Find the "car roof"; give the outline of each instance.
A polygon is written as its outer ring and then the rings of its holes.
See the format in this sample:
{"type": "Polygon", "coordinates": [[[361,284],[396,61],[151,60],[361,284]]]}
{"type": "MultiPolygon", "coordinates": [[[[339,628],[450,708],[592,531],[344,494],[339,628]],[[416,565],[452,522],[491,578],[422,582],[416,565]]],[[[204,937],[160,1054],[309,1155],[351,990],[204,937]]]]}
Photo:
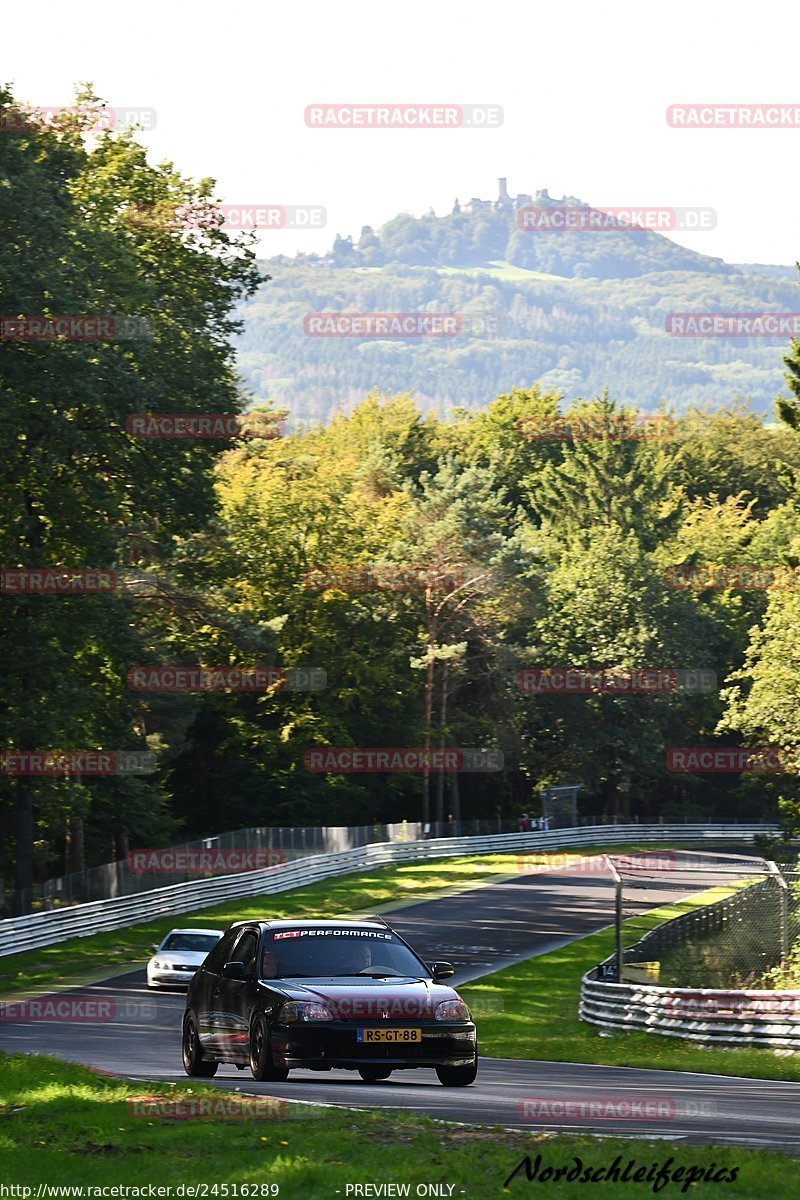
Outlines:
{"type": "Polygon", "coordinates": [[[357,918],[325,919],[316,920],[302,919],[298,920],[286,919],[262,919],[242,920],[232,923],[230,929],[246,926],[257,925],[262,928],[276,929],[289,928],[344,928],[353,927],[383,930],[389,928],[386,924],[378,920],[365,920],[357,918]]]}
{"type": "Polygon", "coordinates": [[[173,928],[163,937],[168,937],[174,934],[198,934],[217,935],[221,936],[224,932],[224,930],[204,928],[173,928]]]}

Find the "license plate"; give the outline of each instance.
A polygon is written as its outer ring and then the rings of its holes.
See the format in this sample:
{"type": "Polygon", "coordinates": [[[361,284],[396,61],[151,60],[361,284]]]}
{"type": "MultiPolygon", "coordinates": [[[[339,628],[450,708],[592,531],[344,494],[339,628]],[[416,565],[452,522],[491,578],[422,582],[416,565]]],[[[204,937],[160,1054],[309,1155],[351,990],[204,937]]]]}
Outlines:
{"type": "Polygon", "coordinates": [[[398,1029],[362,1028],[357,1030],[357,1042],[362,1043],[389,1042],[394,1043],[419,1043],[422,1039],[422,1032],[420,1028],[402,1028],[398,1029]]]}

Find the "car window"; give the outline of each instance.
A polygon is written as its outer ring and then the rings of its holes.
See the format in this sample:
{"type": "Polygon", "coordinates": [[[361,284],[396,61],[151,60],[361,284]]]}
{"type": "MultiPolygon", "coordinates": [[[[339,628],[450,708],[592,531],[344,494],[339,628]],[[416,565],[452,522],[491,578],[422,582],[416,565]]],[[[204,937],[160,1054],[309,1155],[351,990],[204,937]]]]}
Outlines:
{"type": "Polygon", "coordinates": [[[277,930],[266,935],[262,954],[260,974],[264,978],[280,978],[289,976],[312,977],[347,976],[361,973],[377,975],[383,971],[389,976],[430,977],[430,972],[412,952],[390,932],[369,932],[350,930],[277,930]]]}
{"type": "Polygon", "coordinates": [[[239,961],[244,963],[247,973],[251,975],[255,973],[258,940],[256,934],[251,931],[246,931],[237,942],[232,954],[232,961],[239,961]]]}
{"type": "Polygon", "coordinates": [[[170,934],[162,945],[161,950],[208,953],[216,944],[219,939],[217,935],[190,933],[170,934]]]}
{"type": "Polygon", "coordinates": [[[236,928],[225,933],[208,956],[204,965],[206,970],[220,975],[222,966],[229,960],[228,956],[240,931],[236,928]]]}

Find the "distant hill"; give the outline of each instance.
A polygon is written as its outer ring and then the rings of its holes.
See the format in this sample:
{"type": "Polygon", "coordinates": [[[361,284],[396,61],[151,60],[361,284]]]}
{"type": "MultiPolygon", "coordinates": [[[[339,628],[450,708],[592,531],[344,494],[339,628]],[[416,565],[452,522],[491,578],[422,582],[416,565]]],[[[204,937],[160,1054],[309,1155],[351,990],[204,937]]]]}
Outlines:
{"type": "Polygon", "coordinates": [[[423,408],[443,414],[454,406],[480,410],[498,393],[539,380],[571,397],[590,397],[606,386],[614,397],[650,410],[665,399],[675,407],[749,397],[757,409],[771,413],[774,396],[784,389],[782,355],[789,348],[785,339],[676,338],[665,333],[665,318],[670,312],[721,311],[800,311],[795,267],[728,263],[685,248],[654,232],[623,227],[591,231],[521,230],[519,212],[522,205],[582,205],[575,197],[554,201],[545,192],[514,198],[502,196],[497,202],[474,200],[445,217],[398,215],[377,231],[365,226],[358,241],[337,236],[328,256],[275,257],[262,265],[271,278],[241,310],[246,325],[239,342],[239,367],[247,386],[259,400],[271,400],[289,409],[291,422],[327,421],[335,411],[348,408],[371,389],[414,392],[423,408]],[[303,318],[318,312],[349,313],[458,313],[462,327],[455,337],[395,338],[308,336],[303,318]]]}

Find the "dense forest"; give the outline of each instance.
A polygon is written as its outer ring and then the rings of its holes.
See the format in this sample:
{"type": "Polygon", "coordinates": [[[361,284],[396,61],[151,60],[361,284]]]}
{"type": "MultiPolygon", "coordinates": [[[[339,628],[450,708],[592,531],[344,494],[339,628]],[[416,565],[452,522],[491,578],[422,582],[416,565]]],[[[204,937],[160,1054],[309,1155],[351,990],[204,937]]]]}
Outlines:
{"type": "MultiPolygon", "coordinates": [[[[4,589],[0,599],[3,647],[2,748],[9,752],[118,748],[153,752],[158,770],[138,775],[39,777],[4,771],[0,779],[0,843],[6,890],[30,891],[33,879],[124,856],[129,846],[151,846],[254,824],[350,824],[407,818],[513,816],[533,808],[542,785],[579,781],[581,816],[653,819],[795,819],[798,771],[709,774],[668,769],[668,748],[707,745],[800,749],[800,589],[795,575],[800,559],[800,345],[771,347],[769,370],[786,370],[790,394],[772,424],[728,394],[714,409],[672,404],[652,427],[638,417],[652,405],[601,392],[591,401],[539,378],[536,342],[505,381],[443,417],[420,406],[415,359],[405,359],[345,414],[277,436],[288,410],[275,396],[240,438],[136,438],[128,420],[134,413],[242,413],[252,402],[234,367],[235,316],[248,296],[270,292],[247,236],[226,234],[213,223],[213,183],[187,181],[169,164],[153,167],[132,134],[82,136],[79,117],[46,126],[30,122],[0,139],[1,288],[6,315],[117,314],[147,321],[148,338],[105,340],[3,338],[0,373],[4,402],[1,569],[111,569],[119,584],[103,594],[27,594],[4,589]],[[502,751],[503,769],[492,773],[339,773],[307,769],[312,747],[481,747],[502,751]],[[136,666],[258,668],[314,669],[322,687],[287,686],[273,677],[259,690],[145,692],[129,686],[136,666]],[[608,688],[560,696],[521,687],[521,673],[554,668],[611,673],[705,671],[717,686],[639,694],[608,688]],[[161,203],[206,205],[210,220],[190,231],[131,223],[129,206],[161,203]]],[[[737,273],[721,269],[705,277],[705,307],[729,307],[725,289],[737,273]]],[[[322,269],[306,265],[305,306],[323,310],[322,269]]],[[[365,307],[366,293],[346,297],[346,309],[365,307]]],[[[628,284],[606,280],[620,304],[628,284]]],[[[358,348],[344,340],[337,352],[359,359],[358,348]]]]}
{"type": "Polygon", "coordinates": [[[545,231],[520,228],[520,213],[483,201],[483,206],[438,217],[399,215],[377,231],[366,225],[358,239],[336,235],[330,254],[271,258],[260,269],[272,278],[240,307],[245,326],[236,341],[238,366],[249,389],[260,400],[275,400],[288,410],[290,427],[297,429],[352,409],[370,389],[412,390],[422,410],[446,418],[456,408],[483,411],[489,397],[537,379],[544,388],[587,398],[606,387],[623,403],[654,411],[664,401],[679,409],[748,398],[756,410],[771,415],[773,397],[782,385],[777,340],[757,337],[683,338],[669,335],[664,327],[670,312],[794,312],[796,296],[793,267],[730,264],[690,250],[651,230],[622,227],[590,231],[545,231]],[[386,338],[309,337],[305,319],[310,312],[458,313],[461,324],[456,337],[386,338]]]}

